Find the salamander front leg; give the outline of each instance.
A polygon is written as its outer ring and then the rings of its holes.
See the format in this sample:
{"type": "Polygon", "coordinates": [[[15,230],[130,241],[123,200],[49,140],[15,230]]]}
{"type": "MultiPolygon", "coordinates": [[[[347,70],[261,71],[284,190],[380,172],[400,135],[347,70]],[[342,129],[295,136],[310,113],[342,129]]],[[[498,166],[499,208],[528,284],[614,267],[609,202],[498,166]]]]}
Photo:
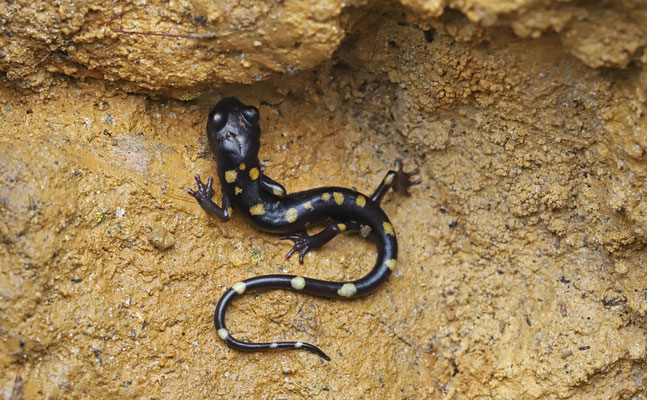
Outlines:
{"type": "Polygon", "coordinates": [[[419,169],[417,168],[410,172],[405,172],[403,169],[403,164],[401,159],[396,159],[395,162],[398,171],[389,170],[383,180],[375,191],[371,196],[371,199],[379,204],[391,186],[398,193],[406,196],[410,195],[408,191],[409,187],[420,184],[422,179],[411,180],[413,176],[419,173],[419,169]]]}
{"type": "Polygon", "coordinates": [[[353,221],[344,223],[335,223],[330,225],[315,235],[309,235],[304,231],[298,233],[294,235],[281,236],[280,239],[285,240],[292,240],[294,244],[293,248],[286,254],[286,259],[289,259],[297,250],[299,253],[299,261],[302,265],[305,254],[311,250],[319,248],[331,240],[340,233],[347,231],[360,230],[360,224],[353,221]]]}
{"type": "Polygon", "coordinates": [[[283,186],[267,176],[262,174],[260,178],[260,187],[267,192],[281,198],[286,195],[286,190],[283,186]]]}
{"type": "Polygon", "coordinates": [[[222,207],[219,207],[212,199],[215,193],[212,187],[213,178],[209,177],[206,184],[202,183],[200,176],[196,173],[195,178],[198,185],[198,190],[196,191],[189,189],[186,191],[195,198],[203,209],[210,215],[218,217],[222,222],[226,222],[230,220],[232,212],[229,197],[223,193],[222,207]]]}

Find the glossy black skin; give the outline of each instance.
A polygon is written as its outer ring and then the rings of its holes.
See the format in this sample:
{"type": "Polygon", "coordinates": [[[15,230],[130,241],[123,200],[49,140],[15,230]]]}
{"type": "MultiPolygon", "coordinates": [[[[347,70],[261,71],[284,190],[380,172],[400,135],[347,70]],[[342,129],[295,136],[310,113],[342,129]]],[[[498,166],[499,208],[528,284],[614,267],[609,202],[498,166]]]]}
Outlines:
{"type": "MultiPolygon", "coordinates": [[[[298,251],[301,263],[307,251],[320,247],[345,230],[360,230],[363,236],[371,236],[377,243],[378,256],[374,268],[362,278],[348,282],[335,282],[303,278],[304,288],[294,288],[293,283],[294,275],[265,275],[244,280],[244,292],[262,289],[287,289],[325,297],[354,298],[372,293],[388,279],[397,258],[397,241],[387,216],[378,205],[390,187],[406,195],[409,186],[419,184],[420,180],[411,181],[411,176],[419,171],[404,172],[398,160],[398,171],[389,171],[376,191],[370,197],[344,187],[325,187],[287,194],[285,188],[261,172],[258,154],[260,143],[259,113],[255,107],[246,105],[235,98],[224,98],[216,105],[209,115],[206,130],[210,146],[216,158],[218,173],[222,189],[222,208],[212,201],[213,193],[211,177],[204,185],[197,174],[198,191],[187,191],[195,197],[204,210],[226,222],[231,218],[232,206],[258,228],[269,232],[293,234],[282,238],[294,241],[294,246],[287,257],[298,251]],[[310,236],[304,231],[306,225],[329,224],[320,233],[310,236]],[[356,291],[350,293],[342,291],[345,284],[352,284],[356,291]],[[252,173],[255,168],[258,174],[252,173]]],[[[253,351],[283,348],[301,348],[315,353],[329,361],[328,356],[315,346],[306,343],[294,342],[254,343],[242,342],[234,338],[225,330],[225,309],[239,293],[232,287],[221,298],[215,310],[215,324],[218,333],[227,332],[226,337],[221,336],[230,347],[240,350],[253,351]]]]}

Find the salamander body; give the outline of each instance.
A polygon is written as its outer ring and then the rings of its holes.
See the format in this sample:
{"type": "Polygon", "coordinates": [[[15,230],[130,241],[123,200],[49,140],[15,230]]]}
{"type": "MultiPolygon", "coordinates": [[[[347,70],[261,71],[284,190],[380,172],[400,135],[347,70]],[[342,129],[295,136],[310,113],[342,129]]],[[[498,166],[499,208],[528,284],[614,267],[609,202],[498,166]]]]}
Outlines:
{"type": "Polygon", "coordinates": [[[253,343],[240,341],[231,335],[225,325],[225,311],[234,298],[250,291],[273,289],[285,289],[319,296],[349,299],[368,295],[380,287],[388,278],[396,266],[398,247],[393,226],[379,204],[389,188],[393,187],[398,193],[407,194],[409,186],[418,184],[421,180],[410,180],[419,171],[403,172],[401,161],[397,160],[398,170],[388,172],[375,192],[369,196],[344,187],[324,187],[288,194],[284,187],[261,172],[258,156],[260,141],[259,112],[255,107],[246,105],[235,98],[225,98],[218,102],[209,115],[206,128],[209,143],[217,161],[217,168],[222,190],[222,207],[213,202],[212,177],[204,184],[196,174],[198,190],[188,190],[205,211],[225,222],[231,218],[233,207],[251,223],[262,230],[290,235],[281,237],[295,243],[286,258],[299,251],[300,263],[308,251],[321,247],[340,233],[346,231],[360,231],[363,236],[371,236],[377,243],[378,257],[373,269],[364,276],[354,281],[340,282],[325,281],[296,275],[268,275],[253,277],[233,284],[220,299],[215,309],[215,325],[218,335],[231,348],[246,351],[257,351],[273,349],[304,349],[319,355],[327,360],[331,359],[321,350],[312,344],[300,342],[281,342],[253,343]],[[308,235],[304,227],[323,223],[326,228],[314,235],[308,235]]]}

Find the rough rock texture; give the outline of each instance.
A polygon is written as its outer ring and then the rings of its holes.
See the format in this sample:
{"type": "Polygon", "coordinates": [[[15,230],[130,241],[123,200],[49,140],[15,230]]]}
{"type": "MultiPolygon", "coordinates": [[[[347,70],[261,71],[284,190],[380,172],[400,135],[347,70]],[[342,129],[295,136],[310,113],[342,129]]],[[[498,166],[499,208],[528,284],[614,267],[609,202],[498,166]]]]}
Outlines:
{"type": "MultiPolygon", "coordinates": [[[[44,2],[19,0],[0,4],[0,22],[3,32],[0,38],[0,70],[6,71],[8,79],[19,79],[25,85],[40,88],[52,83],[52,73],[62,73],[77,77],[94,77],[118,82],[124,90],[161,92],[189,100],[209,88],[229,83],[250,83],[311,68],[329,58],[358,20],[365,18],[367,7],[364,1],[323,0],[314,2],[262,0],[232,1],[190,0],[170,2],[74,1],[44,2]]],[[[546,33],[556,32],[565,49],[591,67],[626,67],[633,59],[645,62],[647,42],[647,2],[640,0],[583,2],[546,0],[502,1],[450,1],[400,0],[412,21],[421,26],[440,28],[459,40],[467,40],[489,35],[486,27],[500,26],[511,27],[518,36],[536,38],[546,33]]]]}
{"type": "Polygon", "coordinates": [[[341,1],[325,1],[309,3],[294,0],[282,2],[270,0],[227,1],[217,2],[201,0],[169,2],[99,2],[88,0],[69,2],[20,1],[0,3],[4,34],[0,40],[0,69],[7,70],[9,79],[22,79],[26,84],[40,86],[49,83],[53,71],[79,77],[91,76],[119,82],[127,90],[160,90],[187,99],[208,88],[226,83],[252,83],[280,73],[308,69],[330,57],[345,35],[341,1]],[[161,34],[185,36],[181,37],[157,36],[161,34]]]}
{"type": "Polygon", "coordinates": [[[170,3],[2,3],[0,47],[0,127],[0,392],[4,398],[354,398],[541,399],[642,398],[647,377],[647,279],[644,272],[647,255],[647,69],[644,65],[646,2],[492,1],[403,1],[399,4],[264,2],[215,3],[196,0],[170,3]],[[204,118],[214,101],[231,94],[260,107],[263,132],[262,158],[268,174],[292,191],[335,183],[371,192],[396,156],[420,165],[424,182],[407,198],[389,195],[384,206],[398,233],[401,252],[396,273],[378,293],[354,302],[326,300],[279,291],[244,297],[232,307],[229,324],[233,333],[244,339],[310,340],[334,357],[328,364],[303,351],[247,354],[227,350],[213,330],[212,315],[217,298],[235,281],[258,274],[287,272],[338,280],[361,276],[374,261],[374,247],[359,237],[347,234],[307,257],[304,266],[283,259],[291,244],[252,228],[236,217],[226,225],[208,217],[186,193],[194,174],[213,175],[216,169],[203,136],[204,118]],[[122,33],[116,31],[191,33],[202,37],[182,38],[122,33]],[[186,99],[213,90],[191,101],[150,99],[143,92],[186,99]]]}

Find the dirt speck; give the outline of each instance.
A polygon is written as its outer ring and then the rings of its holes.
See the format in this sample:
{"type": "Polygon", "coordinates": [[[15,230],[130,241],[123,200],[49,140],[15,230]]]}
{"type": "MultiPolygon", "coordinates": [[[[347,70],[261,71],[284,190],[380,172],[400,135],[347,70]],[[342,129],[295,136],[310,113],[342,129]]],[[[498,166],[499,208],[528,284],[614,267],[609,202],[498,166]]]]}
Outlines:
{"type": "Polygon", "coordinates": [[[153,246],[159,250],[163,251],[168,249],[174,245],[175,241],[173,235],[165,229],[165,227],[160,224],[154,223],[151,227],[151,231],[149,236],[149,240],[153,246]]]}

